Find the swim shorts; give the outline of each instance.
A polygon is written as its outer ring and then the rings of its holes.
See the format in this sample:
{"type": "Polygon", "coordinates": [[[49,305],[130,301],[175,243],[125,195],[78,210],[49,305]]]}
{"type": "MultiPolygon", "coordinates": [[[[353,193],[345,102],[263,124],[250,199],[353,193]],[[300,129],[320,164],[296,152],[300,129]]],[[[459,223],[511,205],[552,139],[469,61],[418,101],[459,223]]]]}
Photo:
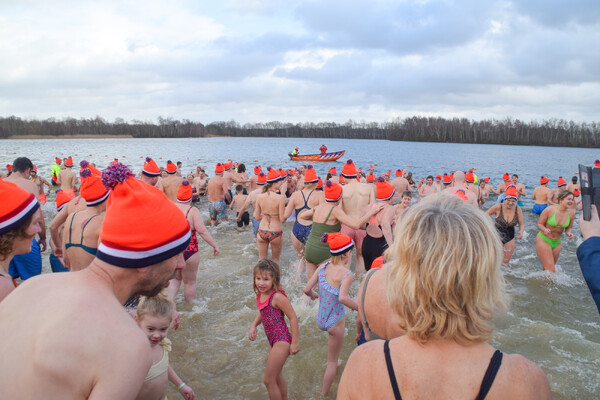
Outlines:
{"type": "Polygon", "coordinates": [[[221,201],[213,202],[209,202],[209,214],[211,218],[211,219],[215,219],[218,217],[222,219],[226,219],[227,218],[226,209],[226,205],[224,201],[220,200],[221,201]]]}
{"type": "MultiPolygon", "coordinates": [[[[246,210],[242,215],[240,221],[237,221],[237,226],[241,228],[243,225],[248,226],[249,224],[249,214],[246,210]]],[[[236,215],[236,220],[239,213],[239,211],[236,215]]]]}
{"type": "Polygon", "coordinates": [[[532,209],[532,213],[535,214],[540,215],[543,211],[549,205],[545,204],[535,204],[532,209]]]}

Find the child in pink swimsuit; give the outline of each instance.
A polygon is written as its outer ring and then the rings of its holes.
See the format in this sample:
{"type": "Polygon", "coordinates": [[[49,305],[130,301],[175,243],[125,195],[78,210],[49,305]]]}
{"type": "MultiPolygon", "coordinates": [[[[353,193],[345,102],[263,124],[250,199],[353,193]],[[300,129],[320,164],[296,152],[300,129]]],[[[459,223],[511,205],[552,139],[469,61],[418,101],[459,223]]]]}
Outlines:
{"type": "Polygon", "coordinates": [[[257,331],[256,327],[262,322],[270,347],[265,373],[264,380],[270,399],[277,398],[287,398],[287,386],[282,374],[282,368],[289,354],[295,354],[299,351],[298,336],[299,329],[297,316],[285,293],[281,288],[280,279],[280,270],[278,264],[269,259],[261,259],[254,268],[254,290],[257,296],[257,305],[259,312],[251,326],[248,336],[252,342],[256,339],[257,331]],[[285,315],[290,320],[291,334],[285,321],[285,315]]]}

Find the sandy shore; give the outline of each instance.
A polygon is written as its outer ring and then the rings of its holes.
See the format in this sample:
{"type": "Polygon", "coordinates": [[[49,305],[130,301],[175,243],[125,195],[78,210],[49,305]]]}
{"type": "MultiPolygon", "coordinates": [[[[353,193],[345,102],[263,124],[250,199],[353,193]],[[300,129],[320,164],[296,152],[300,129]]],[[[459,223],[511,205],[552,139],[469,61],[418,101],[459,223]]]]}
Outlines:
{"type": "Polygon", "coordinates": [[[131,138],[134,136],[128,135],[98,135],[91,134],[87,135],[16,135],[10,136],[6,139],[76,139],[97,138],[131,138]]]}

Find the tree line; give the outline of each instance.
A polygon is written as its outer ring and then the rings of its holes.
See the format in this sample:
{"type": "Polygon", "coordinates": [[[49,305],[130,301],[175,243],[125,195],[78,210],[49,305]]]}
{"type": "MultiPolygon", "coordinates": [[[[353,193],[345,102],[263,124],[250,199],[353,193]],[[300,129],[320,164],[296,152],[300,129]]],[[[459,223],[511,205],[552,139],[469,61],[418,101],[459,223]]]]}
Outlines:
{"type": "Polygon", "coordinates": [[[224,136],[241,137],[293,137],[316,138],[371,139],[396,140],[401,141],[471,143],[519,145],[535,145],[569,147],[600,147],[600,124],[596,122],[586,122],[578,123],[561,119],[550,119],[539,122],[535,120],[528,122],[510,118],[475,121],[464,118],[420,117],[398,118],[381,123],[349,120],[345,123],[325,122],[314,123],[308,122],[294,124],[275,121],[264,123],[248,123],[241,125],[234,120],[213,122],[207,125],[185,119],[180,121],[172,118],[157,117],[157,122],[151,122],[135,120],[127,122],[120,118],[111,123],[101,117],[77,119],[73,118],[37,120],[11,117],[0,117],[0,138],[8,138],[14,136],[55,136],[108,135],[129,136],[136,138],[174,138],[224,136]]]}

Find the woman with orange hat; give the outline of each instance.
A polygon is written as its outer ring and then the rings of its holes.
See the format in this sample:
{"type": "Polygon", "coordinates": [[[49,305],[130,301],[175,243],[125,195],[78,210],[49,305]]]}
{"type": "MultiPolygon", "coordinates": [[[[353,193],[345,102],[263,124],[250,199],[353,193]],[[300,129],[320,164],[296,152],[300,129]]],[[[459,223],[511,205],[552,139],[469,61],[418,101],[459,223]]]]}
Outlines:
{"type": "MultiPolygon", "coordinates": [[[[382,255],[385,250],[392,244],[393,240],[392,224],[394,223],[396,214],[396,208],[391,204],[395,191],[394,187],[382,177],[379,177],[376,186],[376,201],[384,206],[381,211],[371,217],[367,223],[366,230],[366,235],[362,244],[362,252],[364,260],[365,270],[370,270],[373,260],[382,255]]],[[[374,207],[372,203],[368,208],[374,207]]]]}
{"type": "Polygon", "coordinates": [[[558,259],[561,248],[562,232],[566,232],[568,239],[572,239],[573,235],[572,230],[575,217],[575,211],[572,207],[574,202],[574,194],[566,190],[561,190],[558,196],[558,204],[552,206],[548,206],[541,214],[537,226],[540,231],[536,238],[536,251],[539,258],[543,265],[543,269],[551,272],[555,272],[555,265],[558,259]]]}
{"type": "Polygon", "coordinates": [[[254,218],[260,222],[257,232],[256,238],[259,254],[259,259],[268,258],[269,245],[271,248],[272,260],[279,264],[279,260],[282,248],[283,240],[283,218],[285,211],[285,196],[278,193],[283,179],[280,173],[276,170],[272,168],[267,172],[266,183],[262,189],[262,193],[257,197],[254,213],[254,218]]]}
{"type": "Polygon", "coordinates": [[[510,184],[506,189],[504,202],[496,204],[487,210],[487,214],[495,216],[495,225],[502,241],[504,252],[504,257],[503,262],[509,265],[515,246],[515,225],[519,225],[518,239],[522,239],[524,229],[522,209],[517,205],[518,195],[516,187],[510,184]]]}
{"type": "Polygon", "coordinates": [[[4,299],[8,294],[14,290],[12,279],[8,272],[11,260],[15,255],[26,254],[31,251],[32,240],[41,230],[42,215],[39,204],[34,195],[28,192],[11,182],[0,180],[0,301],[4,299]]]}
{"type": "Polygon", "coordinates": [[[366,213],[362,218],[358,220],[347,215],[339,205],[342,197],[342,188],[339,184],[329,181],[325,182],[324,192],[326,202],[319,205],[313,209],[303,211],[299,214],[299,218],[306,221],[312,221],[312,228],[305,245],[305,259],[307,263],[306,271],[308,280],[313,275],[319,264],[330,258],[329,245],[322,243],[320,239],[324,233],[340,232],[342,223],[353,229],[359,229],[374,215],[381,210],[384,204],[378,204],[366,213]]]}
{"type": "Polygon", "coordinates": [[[198,208],[191,206],[193,195],[192,187],[188,180],[183,180],[177,192],[177,206],[185,215],[191,230],[191,240],[184,252],[185,266],[183,270],[177,270],[173,279],[171,279],[168,289],[170,299],[174,300],[183,280],[184,288],[184,298],[186,302],[190,302],[196,298],[196,289],[197,275],[200,257],[199,253],[198,240],[196,233],[207,243],[213,248],[213,256],[218,256],[220,252],[216,243],[205,226],[202,217],[198,208]]]}
{"type": "Polygon", "coordinates": [[[304,269],[304,257],[305,245],[312,227],[312,223],[299,219],[298,216],[302,211],[314,208],[320,204],[325,202],[325,198],[323,192],[315,191],[315,189],[319,179],[315,170],[312,165],[308,165],[304,178],[304,185],[302,190],[296,191],[290,197],[284,213],[284,220],[287,220],[294,211],[296,220],[292,229],[291,236],[292,243],[297,254],[298,259],[297,280],[304,269]]]}

